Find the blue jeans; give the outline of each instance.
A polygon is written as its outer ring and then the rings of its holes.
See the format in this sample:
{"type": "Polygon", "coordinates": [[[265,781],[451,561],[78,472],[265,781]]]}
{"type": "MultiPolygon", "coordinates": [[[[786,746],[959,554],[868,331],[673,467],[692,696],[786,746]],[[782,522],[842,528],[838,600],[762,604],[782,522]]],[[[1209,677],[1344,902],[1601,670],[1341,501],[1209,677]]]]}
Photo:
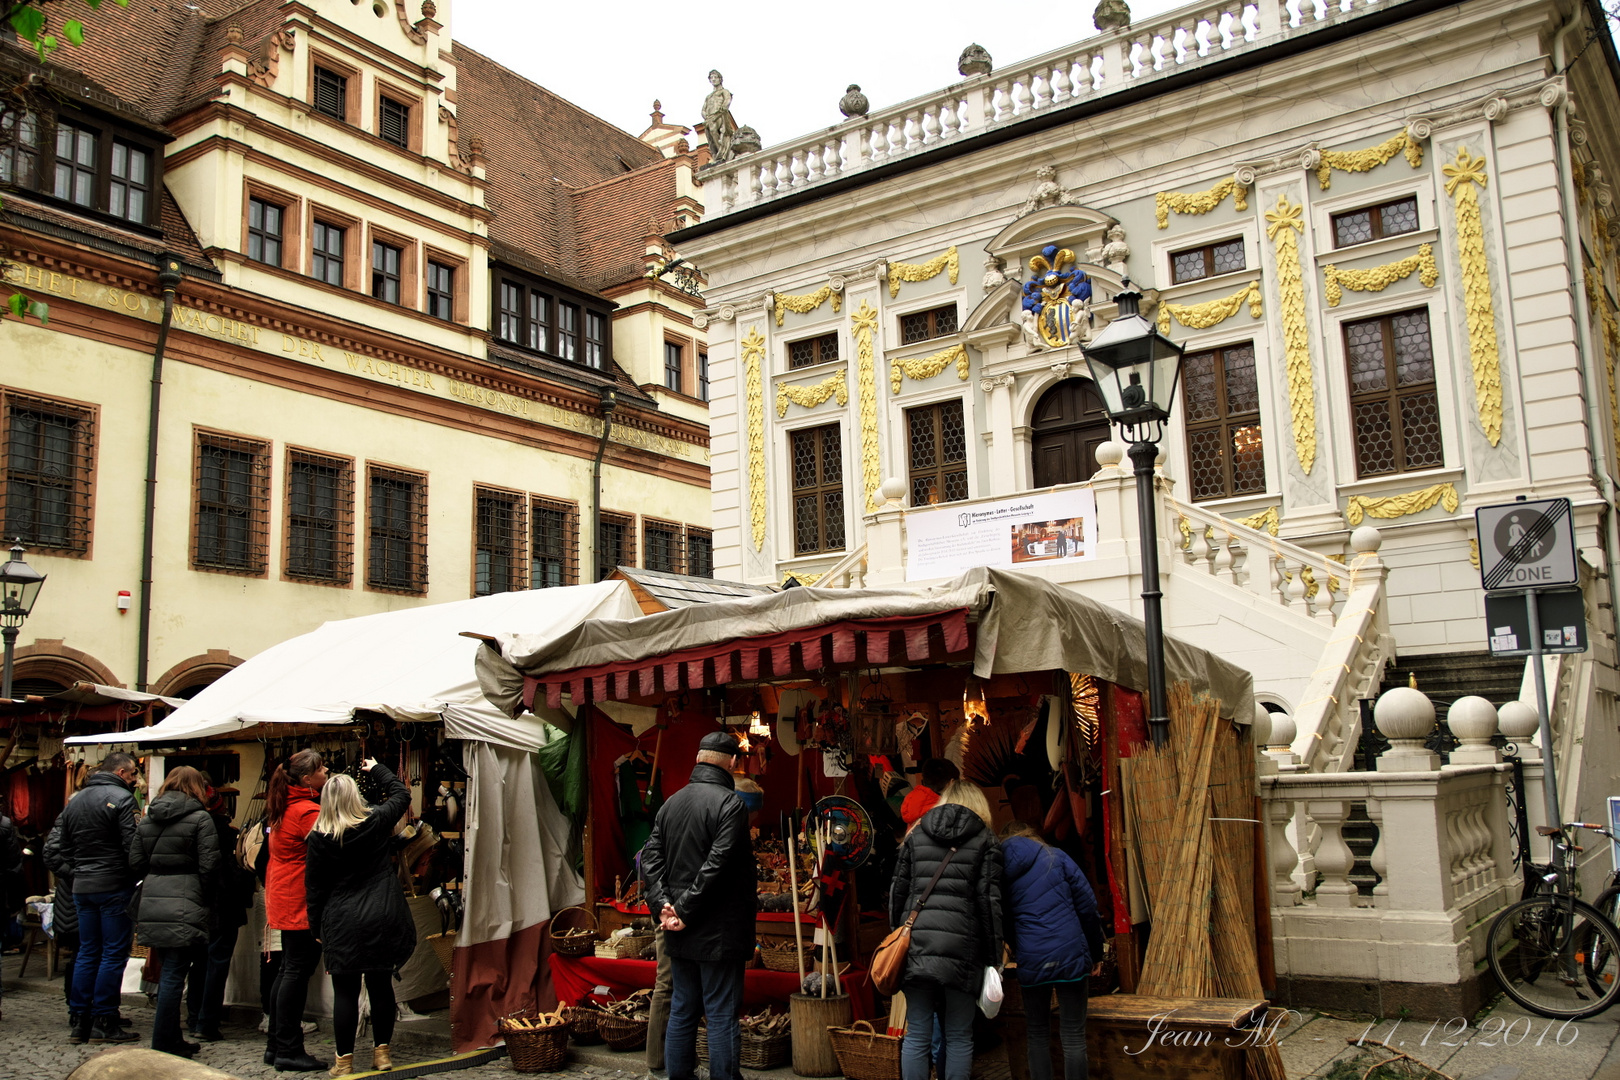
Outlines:
{"type": "Polygon", "coordinates": [[[945,1065],[938,1080],[969,1080],[973,1058],[973,1012],[976,1002],[976,994],[923,980],[909,980],[902,985],[907,1005],[907,1028],[902,1047],[902,1080],[929,1080],[932,1035],[936,1017],[943,1032],[945,1065]]]}
{"type": "Polygon", "coordinates": [[[1032,1080],[1052,1080],[1050,1049],[1050,1001],[1054,989],[1057,997],[1064,1065],[1064,1080],[1086,1080],[1089,1071],[1085,1029],[1088,995],[1088,980],[1083,977],[1078,981],[1032,984],[1022,987],[1026,1021],[1028,1066],[1032,1080]]]}
{"type": "Polygon", "coordinates": [[[88,1003],[92,1016],[116,1015],[119,1010],[123,974],[129,958],[133,927],[127,909],[134,890],[128,888],[106,893],[74,893],[78,913],[80,948],[75,964],[74,995],[77,1000],[88,1003]]]}
{"type": "Polygon", "coordinates": [[[187,975],[193,964],[206,963],[206,945],[200,943],[192,946],[154,949],[160,955],[161,967],[151,1042],[151,1049],[173,1053],[179,1050],[183,1041],[180,1020],[187,975]]]}
{"type": "Polygon", "coordinates": [[[739,1016],[744,984],[744,961],[700,961],[671,956],[670,962],[673,981],[668,1028],[665,1037],[665,1060],[670,1080],[694,1080],[696,1065],[696,1036],[699,1017],[706,1017],[708,1022],[709,1069],[712,1080],[739,1080],[740,1038],[739,1016]]]}
{"type": "Polygon", "coordinates": [[[211,1033],[217,1031],[223,1011],[223,999],[240,928],[235,926],[221,927],[209,939],[202,961],[194,965],[189,978],[186,998],[187,1026],[190,1030],[211,1033]]]}

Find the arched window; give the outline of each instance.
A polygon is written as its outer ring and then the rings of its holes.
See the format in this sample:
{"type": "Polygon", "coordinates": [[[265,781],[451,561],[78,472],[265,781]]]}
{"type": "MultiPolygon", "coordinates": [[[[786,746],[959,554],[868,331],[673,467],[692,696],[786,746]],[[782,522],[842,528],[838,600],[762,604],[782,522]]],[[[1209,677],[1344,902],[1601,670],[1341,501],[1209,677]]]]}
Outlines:
{"type": "Polygon", "coordinates": [[[1032,435],[1031,442],[1033,487],[1040,488],[1083,481],[1090,478],[1097,468],[1095,452],[1099,445],[1110,438],[1111,431],[1102,400],[1091,379],[1073,378],[1060,382],[1047,391],[1036,404],[1031,421],[1032,435]]]}

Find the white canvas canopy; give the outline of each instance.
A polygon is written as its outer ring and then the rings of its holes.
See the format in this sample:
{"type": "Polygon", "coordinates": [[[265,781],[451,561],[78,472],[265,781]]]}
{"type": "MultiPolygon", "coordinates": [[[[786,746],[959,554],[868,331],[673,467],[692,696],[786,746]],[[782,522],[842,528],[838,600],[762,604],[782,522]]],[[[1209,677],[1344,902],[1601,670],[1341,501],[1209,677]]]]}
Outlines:
{"type": "Polygon", "coordinates": [[[544,649],[550,639],[567,634],[587,619],[632,619],[642,614],[626,582],[613,581],[589,585],[515,592],[328,622],[311,632],[273,646],[220,678],[155,726],[134,731],[78,736],[68,743],[148,743],[218,737],[260,724],[346,724],[358,710],[374,711],[401,721],[444,721],[447,737],[479,741],[531,753],[544,742],[539,719],[529,714],[514,719],[486,700],[473,670],[480,641],[460,635],[467,631],[519,639],[530,648],[544,649]]]}

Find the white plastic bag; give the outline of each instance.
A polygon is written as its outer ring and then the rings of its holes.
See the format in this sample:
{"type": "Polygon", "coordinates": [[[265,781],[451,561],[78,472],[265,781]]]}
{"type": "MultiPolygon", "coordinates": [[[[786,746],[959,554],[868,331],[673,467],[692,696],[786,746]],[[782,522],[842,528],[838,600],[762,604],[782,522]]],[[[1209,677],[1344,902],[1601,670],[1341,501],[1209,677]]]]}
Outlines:
{"type": "Polygon", "coordinates": [[[1001,977],[995,967],[986,965],[978,1006],[987,1018],[994,1019],[998,1014],[1004,995],[1001,977]]]}

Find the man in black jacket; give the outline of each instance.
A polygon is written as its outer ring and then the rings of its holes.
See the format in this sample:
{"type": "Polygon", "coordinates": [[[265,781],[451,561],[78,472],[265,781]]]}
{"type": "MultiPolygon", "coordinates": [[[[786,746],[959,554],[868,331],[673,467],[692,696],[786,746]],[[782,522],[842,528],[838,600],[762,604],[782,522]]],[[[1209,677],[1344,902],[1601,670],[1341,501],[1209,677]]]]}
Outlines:
{"type": "Polygon", "coordinates": [[[661,806],[641,856],[650,911],[658,915],[673,976],[670,1016],[665,1041],[665,1058],[670,1080],[695,1080],[698,1018],[707,1017],[711,1080],[740,1080],[740,1013],[745,966],[754,951],[757,886],[745,804],[736,794],[732,773],[740,750],[736,739],[723,731],[704,736],[689,783],[661,806]]]}
{"type": "Polygon", "coordinates": [[[123,974],[129,958],[133,926],[128,910],[136,882],[129,865],[129,854],[136,829],[134,785],[139,769],[129,753],[110,753],[64,810],[58,822],[60,850],[72,879],[79,924],[80,950],[74,966],[75,1000],[89,1003],[89,1012],[77,1015],[70,1042],[129,1042],[139,1037],[119,1025],[119,1005],[123,974]]]}
{"type": "MultiPolygon", "coordinates": [[[[8,925],[22,907],[25,893],[23,874],[23,850],[15,823],[7,816],[0,814],[0,902],[0,918],[8,925]]],[[[0,928],[0,936],[4,936],[4,928],[0,928]]]]}

